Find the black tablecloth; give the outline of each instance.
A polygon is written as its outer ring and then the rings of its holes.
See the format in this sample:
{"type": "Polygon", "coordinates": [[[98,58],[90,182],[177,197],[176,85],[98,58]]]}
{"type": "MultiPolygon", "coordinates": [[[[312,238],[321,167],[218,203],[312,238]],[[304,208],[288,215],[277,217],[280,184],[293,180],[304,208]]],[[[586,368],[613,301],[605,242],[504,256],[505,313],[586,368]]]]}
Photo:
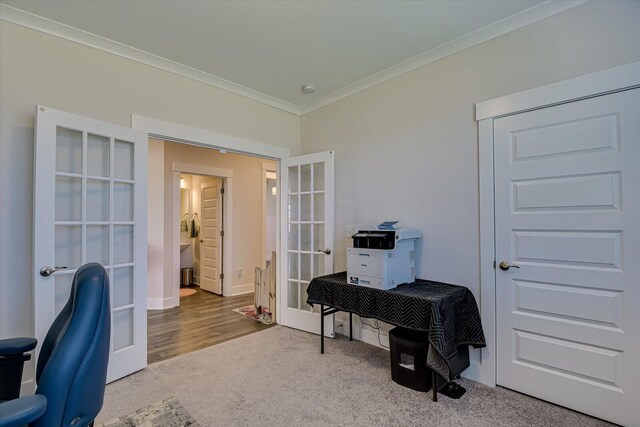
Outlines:
{"type": "Polygon", "coordinates": [[[450,380],[450,373],[446,360],[455,355],[460,345],[471,345],[479,349],[486,346],[477,305],[473,294],[465,287],[418,279],[413,283],[401,285],[388,291],[347,283],[345,271],[330,275],[314,278],[309,285],[307,303],[326,305],[367,318],[375,318],[394,325],[415,330],[428,332],[429,347],[426,364],[445,379],[450,380]]]}

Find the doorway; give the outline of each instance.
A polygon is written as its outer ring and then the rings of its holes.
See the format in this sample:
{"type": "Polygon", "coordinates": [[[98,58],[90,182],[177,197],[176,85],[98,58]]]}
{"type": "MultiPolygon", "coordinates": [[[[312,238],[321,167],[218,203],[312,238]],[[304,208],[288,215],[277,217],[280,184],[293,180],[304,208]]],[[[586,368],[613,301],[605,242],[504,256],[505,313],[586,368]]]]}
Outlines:
{"type": "Polygon", "coordinates": [[[209,176],[180,173],[180,211],[179,215],[180,245],[179,265],[180,271],[180,286],[184,288],[195,285],[204,290],[219,295],[223,295],[223,284],[224,274],[223,270],[224,224],[223,214],[224,196],[224,178],[209,176]]]}
{"type": "Polygon", "coordinates": [[[149,257],[158,256],[162,265],[162,275],[157,283],[149,281],[149,362],[201,348],[242,335],[260,330],[267,325],[244,315],[254,303],[255,269],[263,266],[262,251],[263,219],[262,174],[264,164],[274,171],[278,164],[272,160],[214,149],[155,139],[149,141],[150,150],[149,183],[162,182],[161,194],[150,195],[149,224],[156,220],[155,228],[150,226],[148,232],[150,236],[162,235],[161,251],[157,251],[150,239],[149,257]],[[152,306],[151,292],[157,291],[160,283],[164,295],[161,306],[152,306]],[[159,222],[157,216],[165,216],[159,222]],[[151,164],[156,157],[157,165],[151,164]]]}

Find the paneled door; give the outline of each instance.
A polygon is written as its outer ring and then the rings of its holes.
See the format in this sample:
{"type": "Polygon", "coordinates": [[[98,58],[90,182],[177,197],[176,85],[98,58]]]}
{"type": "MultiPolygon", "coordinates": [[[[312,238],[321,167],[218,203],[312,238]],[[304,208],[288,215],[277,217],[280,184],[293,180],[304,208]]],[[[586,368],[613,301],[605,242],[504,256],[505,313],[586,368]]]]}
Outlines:
{"type": "Polygon", "coordinates": [[[39,106],[36,117],[34,200],[34,270],[35,333],[40,344],[53,321],[68,299],[74,273],[82,265],[89,262],[97,262],[106,267],[110,280],[111,320],[111,344],[107,381],[110,382],[146,367],[146,228],[146,181],[147,137],[146,133],[39,106]]]}
{"type": "Polygon", "coordinates": [[[623,425],[640,425],[637,406],[640,401],[640,143],[640,88],[497,119],[494,124],[497,329],[497,383],[506,387],[623,425]]]}
{"type": "MultiPolygon", "coordinates": [[[[281,160],[281,201],[280,302],[280,321],[283,325],[318,334],[320,333],[320,306],[312,307],[306,303],[308,286],[313,277],[333,273],[334,194],[334,153],[329,151],[285,159],[281,160]]],[[[324,331],[326,336],[334,337],[334,324],[332,315],[325,317],[324,331]]]]}
{"type": "Polygon", "coordinates": [[[202,223],[200,237],[200,260],[199,285],[203,289],[222,296],[223,290],[222,286],[223,280],[222,271],[221,267],[222,263],[222,241],[223,237],[222,226],[222,191],[221,180],[216,180],[217,182],[213,184],[210,183],[204,184],[201,190],[201,207],[202,223]]]}

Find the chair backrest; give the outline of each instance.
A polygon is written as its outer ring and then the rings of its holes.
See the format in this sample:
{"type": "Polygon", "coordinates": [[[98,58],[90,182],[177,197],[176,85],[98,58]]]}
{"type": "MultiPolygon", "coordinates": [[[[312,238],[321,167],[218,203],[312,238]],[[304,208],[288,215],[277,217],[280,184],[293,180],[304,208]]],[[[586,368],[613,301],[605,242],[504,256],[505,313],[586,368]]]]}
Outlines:
{"type": "Polygon", "coordinates": [[[56,318],[43,342],[38,361],[36,374],[37,386],[36,394],[41,394],[47,397],[47,409],[44,415],[30,425],[36,427],[85,426],[92,422],[102,408],[106,379],[110,342],[110,323],[109,279],[105,270],[100,264],[91,263],[80,267],[74,276],[71,292],[68,302],[56,318]]]}

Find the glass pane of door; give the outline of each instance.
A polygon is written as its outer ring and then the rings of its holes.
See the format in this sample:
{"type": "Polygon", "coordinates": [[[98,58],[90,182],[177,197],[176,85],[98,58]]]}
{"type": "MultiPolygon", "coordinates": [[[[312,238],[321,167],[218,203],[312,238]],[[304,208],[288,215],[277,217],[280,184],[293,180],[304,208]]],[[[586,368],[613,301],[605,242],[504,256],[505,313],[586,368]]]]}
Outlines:
{"type": "Polygon", "coordinates": [[[114,339],[123,345],[131,340],[133,292],[133,267],[113,269],[114,265],[130,265],[134,259],[134,227],[132,223],[134,218],[134,144],[85,132],[58,127],[56,147],[55,210],[55,262],[57,266],[64,266],[68,269],[56,279],[56,313],[61,309],[69,295],[72,272],[83,264],[96,261],[106,267],[112,282],[112,300],[115,314],[122,305],[128,310],[114,316],[119,321],[114,323],[115,332],[114,339]]]}

